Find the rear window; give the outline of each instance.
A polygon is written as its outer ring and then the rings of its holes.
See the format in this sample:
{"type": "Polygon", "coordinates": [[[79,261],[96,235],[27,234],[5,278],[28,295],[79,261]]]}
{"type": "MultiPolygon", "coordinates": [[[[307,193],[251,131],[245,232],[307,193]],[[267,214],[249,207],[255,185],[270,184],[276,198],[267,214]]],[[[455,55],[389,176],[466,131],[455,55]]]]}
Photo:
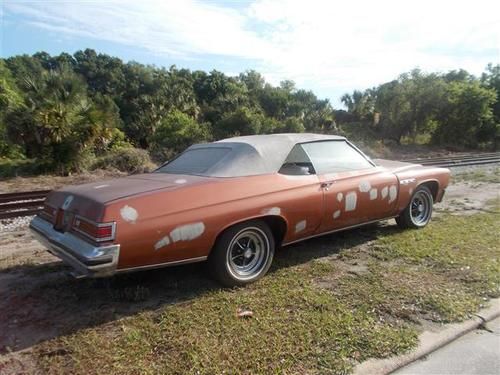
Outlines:
{"type": "Polygon", "coordinates": [[[180,174],[186,174],[203,175],[225,157],[232,149],[228,147],[210,147],[208,148],[198,148],[186,151],[156,171],[161,173],[180,174]]]}

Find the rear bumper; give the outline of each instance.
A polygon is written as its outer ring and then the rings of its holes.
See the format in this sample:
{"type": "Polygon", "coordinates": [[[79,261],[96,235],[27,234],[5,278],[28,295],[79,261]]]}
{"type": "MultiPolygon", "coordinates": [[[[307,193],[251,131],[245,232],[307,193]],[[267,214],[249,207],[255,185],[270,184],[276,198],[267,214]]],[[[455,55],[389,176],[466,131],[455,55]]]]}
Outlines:
{"type": "Polygon", "coordinates": [[[116,244],[105,246],[95,246],[68,232],[60,232],[55,230],[51,223],[37,216],[30,223],[30,229],[39,242],[46,246],[49,252],[58,257],[65,263],[71,266],[75,270],[71,273],[76,277],[103,277],[110,276],[116,273],[119,257],[120,245],[116,244]]]}

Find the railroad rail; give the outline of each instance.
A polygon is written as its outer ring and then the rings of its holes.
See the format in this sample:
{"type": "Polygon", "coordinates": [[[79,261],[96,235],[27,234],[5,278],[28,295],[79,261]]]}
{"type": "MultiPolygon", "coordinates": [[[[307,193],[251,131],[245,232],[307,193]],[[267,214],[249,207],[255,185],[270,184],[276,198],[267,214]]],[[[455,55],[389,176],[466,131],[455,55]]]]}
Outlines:
{"type": "Polygon", "coordinates": [[[35,215],[43,208],[43,204],[47,195],[51,190],[40,190],[38,191],[32,191],[0,194],[0,219],[7,219],[19,217],[35,215]]]}
{"type": "Polygon", "coordinates": [[[406,159],[401,161],[412,163],[421,164],[426,166],[449,167],[471,166],[476,165],[491,164],[496,163],[500,163],[500,152],[494,152],[490,153],[466,154],[457,155],[426,158],[420,158],[406,159]]]}
{"type": "MultiPolygon", "coordinates": [[[[38,191],[30,191],[15,193],[0,194],[0,220],[34,215],[41,211],[45,199],[50,190],[40,190],[38,191]]],[[[493,153],[467,154],[455,154],[451,156],[445,156],[429,158],[416,158],[402,160],[405,162],[420,164],[428,166],[449,167],[469,166],[485,164],[500,163],[500,151],[493,153]]]]}

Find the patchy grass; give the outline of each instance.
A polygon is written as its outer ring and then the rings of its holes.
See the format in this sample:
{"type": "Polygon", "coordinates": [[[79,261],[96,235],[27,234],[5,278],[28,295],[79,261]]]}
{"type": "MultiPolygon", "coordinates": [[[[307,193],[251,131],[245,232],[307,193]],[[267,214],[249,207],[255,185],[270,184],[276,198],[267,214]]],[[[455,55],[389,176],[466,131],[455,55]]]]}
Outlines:
{"type": "MultiPolygon", "coordinates": [[[[497,241],[499,222],[497,213],[484,213],[466,217],[443,215],[422,231],[401,231],[394,226],[374,226],[306,242],[278,252],[272,272],[260,282],[243,289],[206,288],[206,280],[198,278],[200,292],[192,298],[185,297],[166,305],[92,328],[87,328],[40,344],[34,353],[43,372],[105,373],[348,373],[356,362],[372,357],[385,357],[410,350],[416,345],[420,318],[443,322],[465,319],[478,309],[486,298],[500,296],[500,252],[497,241]],[[254,313],[252,318],[237,318],[237,308],[249,309],[254,313]]],[[[129,290],[110,291],[112,299],[127,299],[131,303],[150,298],[150,292],[139,285],[129,290]]]]}
{"type": "Polygon", "coordinates": [[[466,181],[469,182],[477,182],[496,183],[500,183],[500,167],[495,167],[493,168],[489,168],[487,169],[483,168],[469,171],[461,172],[453,174],[453,181],[460,182],[466,181]]]}

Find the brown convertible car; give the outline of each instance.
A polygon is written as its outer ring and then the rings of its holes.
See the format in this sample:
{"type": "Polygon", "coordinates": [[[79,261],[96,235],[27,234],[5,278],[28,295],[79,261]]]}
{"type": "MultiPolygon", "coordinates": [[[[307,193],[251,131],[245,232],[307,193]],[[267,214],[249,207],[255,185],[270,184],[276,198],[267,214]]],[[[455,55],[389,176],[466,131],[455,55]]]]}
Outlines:
{"type": "Polygon", "coordinates": [[[152,173],[69,187],[51,192],[47,198],[43,212],[32,220],[30,227],[39,240],[54,254],[73,267],[75,276],[107,276],[119,273],[207,260],[212,274],[224,285],[243,285],[261,278],[270,267],[275,248],[313,237],[393,217],[402,228],[423,228],[431,218],[433,203],[441,200],[449,181],[450,170],[387,160],[371,160],[343,137],[312,134],[275,134],[237,137],[206,144],[194,145],[152,173]]]}

